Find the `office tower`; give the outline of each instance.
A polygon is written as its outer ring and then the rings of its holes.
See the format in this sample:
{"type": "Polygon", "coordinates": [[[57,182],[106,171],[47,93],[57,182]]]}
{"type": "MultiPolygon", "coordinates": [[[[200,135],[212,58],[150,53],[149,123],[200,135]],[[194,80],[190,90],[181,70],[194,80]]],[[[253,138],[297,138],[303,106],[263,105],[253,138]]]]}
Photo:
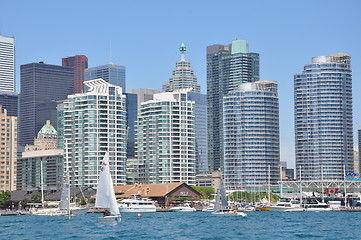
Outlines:
{"type": "Polygon", "coordinates": [[[127,125],[127,158],[134,158],[135,156],[135,122],[137,121],[138,111],[138,107],[137,102],[138,104],[137,94],[127,93],[126,94],[126,105],[127,125]]]}
{"type": "Polygon", "coordinates": [[[0,91],[14,92],[15,90],[15,39],[12,37],[8,37],[1,35],[0,36],[0,91]]]}
{"type": "Polygon", "coordinates": [[[259,81],[259,53],[250,53],[248,50],[248,46],[245,40],[235,40],[229,45],[213,45],[207,47],[207,77],[208,129],[208,155],[209,171],[216,171],[222,167],[223,161],[223,97],[227,95],[230,91],[237,90],[238,85],[242,83],[259,81]]]}
{"type": "Polygon", "coordinates": [[[153,100],[153,95],[157,93],[161,93],[162,92],[161,90],[157,90],[153,88],[149,88],[145,89],[129,89],[129,93],[132,93],[137,95],[138,103],[137,101],[138,109],[139,109],[141,105],[141,103],[151,100],[153,100]]]}
{"type": "Polygon", "coordinates": [[[71,175],[70,179],[72,186],[82,186],[97,187],[101,162],[106,152],[109,152],[109,162],[114,184],[119,185],[125,184],[126,176],[126,152],[127,130],[126,107],[126,97],[121,87],[110,84],[100,78],[95,80],[85,81],[84,83],[88,90],[88,92],[71,95],[65,101],[63,107],[63,118],[62,129],[63,127],[64,141],[68,140],[70,171],[75,175],[71,175]]]}
{"type": "Polygon", "coordinates": [[[48,119],[45,124],[38,133],[34,141],[34,145],[27,145],[24,152],[22,153],[22,157],[18,160],[17,183],[17,189],[19,190],[39,188],[41,187],[41,175],[43,174],[44,183],[43,186],[46,189],[50,187],[55,188],[61,188],[63,181],[63,164],[64,160],[63,155],[63,149],[57,149],[57,132],[48,119]],[[41,174],[41,163],[43,170],[41,174]]]}
{"type": "Polygon", "coordinates": [[[105,65],[91,68],[87,68],[85,71],[85,75],[84,76],[86,81],[100,78],[109,83],[123,88],[123,92],[126,92],[126,81],[125,83],[126,75],[126,69],[124,66],[109,64],[105,65]]]}
{"type": "Polygon", "coordinates": [[[167,183],[184,182],[188,184],[195,185],[196,158],[195,151],[195,142],[194,101],[187,100],[187,90],[177,90],[173,92],[158,93],[154,95],[154,100],[142,103],[138,116],[136,135],[136,154],[139,161],[144,161],[147,175],[144,178],[148,180],[144,183],[167,183]]]}
{"type": "Polygon", "coordinates": [[[34,143],[34,138],[43,125],[46,120],[50,120],[53,124],[57,124],[56,113],[56,109],[57,101],[66,99],[68,95],[73,93],[73,83],[74,79],[73,68],[47,64],[40,62],[21,65],[21,89],[19,105],[20,123],[20,135],[19,142],[21,145],[32,144],[34,143]]]}
{"type": "Polygon", "coordinates": [[[197,78],[194,74],[194,72],[190,67],[190,62],[185,60],[185,56],[184,54],[186,50],[186,48],[183,43],[180,48],[181,54],[181,60],[176,63],[176,68],[173,72],[172,76],[169,80],[169,82],[164,83],[163,86],[163,91],[171,92],[175,90],[192,88],[192,92],[196,93],[200,93],[200,86],[197,82],[197,78]]]}
{"type": "Polygon", "coordinates": [[[0,132],[1,138],[0,143],[2,147],[0,149],[0,191],[12,191],[16,190],[16,184],[17,178],[16,180],[17,150],[17,138],[18,140],[17,131],[17,125],[18,125],[16,116],[7,116],[7,109],[2,109],[2,106],[0,104],[0,123],[1,121],[0,132]]]}
{"type": "Polygon", "coordinates": [[[351,62],[351,56],[347,54],[339,53],[328,56],[312,57],[312,63],[305,65],[302,73],[294,75],[295,106],[296,168],[296,173],[299,180],[301,171],[301,179],[313,181],[321,180],[321,176],[325,180],[344,180],[344,168],[346,172],[353,172],[353,130],[352,107],[352,85],[351,62]]]}
{"type": "Polygon", "coordinates": [[[70,57],[62,58],[62,66],[72,67],[74,70],[74,93],[82,93],[83,91],[84,73],[86,68],[87,70],[88,66],[88,59],[86,56],[82,55],[77,55],[70,57]]]}
{"type": "Polygon", "coordinates": [[[18,106],[19,94],[15,92],[4,91],[0,91],[0,103],[2,106],[2,108],[7,110],[7,115],[10,116],[18,116],[18,106]]]}
{"type": "Polygon", "coordinates": [[[276,184],[280,177],[280,173],[279,169],[280,161],[279,128],[279,109],[277,83],[273,81],[259,81],[252,83],[241,83],[236,91],[232,91],[223,99],[224,119],[224,178],[226,188],[230,190],[242,187],[247,188],[266,186],[270,177],[270,184],[276,184]]]}

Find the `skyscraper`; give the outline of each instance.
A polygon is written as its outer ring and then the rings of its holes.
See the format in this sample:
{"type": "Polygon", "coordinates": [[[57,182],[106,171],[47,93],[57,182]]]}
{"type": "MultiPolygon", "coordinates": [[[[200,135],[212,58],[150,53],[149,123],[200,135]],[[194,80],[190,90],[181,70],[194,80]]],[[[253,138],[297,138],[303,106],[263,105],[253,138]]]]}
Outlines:
{"type": "Polygon", "coordinates": [[[124,66],[109,64],[105,65],[91,68],[87,68],[85,71],[85,81],[87,81],[100,78],[109,83],[117,86],[122,87],[124,92],[126,91],[126,69],[124,66]]]}
{"type": "Polygon", "coordinates": [[[188,184],[195,185],[196,162],[195,143],[195,124],[194,101],[188,100],[187,94],[191,89],[186,90],[178,90],[171,92],[159,93],[154,95],[154,100],[142,103],[138,118],[136,132],[136,153],[138,161],[144,162],[145,166],[145,176],[144,174],[145,183],[169,183],[184,182],[188,184]]]}
{"type": "Polygon", "coordinates": [[[252,83],[246,83],[240,84],[237,90],[229,92],[229,95],[224,97],[224,162],[224,176],[226,189],[235,189],[242,187],[266,186],[269,176],[271,184],[276,184],[279,179],[280,152],[279,137],[279,111],[277,83],[273,81],[259,81],[252,83]]]}
{"type": "Polygon", "coordinates": [[[0,36],[0,91],[5,91],[14,92],[15,90],[15,39],[12,37],[8,37],[1,35],[0,36]]]}
{"type": "Polygon", "coordinates": [[[74,186],[82,186],[97,187],[99,172],[99,166],[106,152],[109,152],[109,162],[113,180],[115,185],[121,185],[126,183],[126,150],[127,134],[126,101],[126,97],[121,87],[110,84],[101,79],[97,79],[84,82],[89,91],[84,93],[69,95],[63,106],[63,110],[59,109],[63,114],[63,124],[62,124],[64,139],[68,141],[70,170],[75,174],[70,177],[71,184],[74,186]]]}
{"type": "Polygon", "coordinates": [[[351,62],[351,56],[347,54],[339,53],[334,55],[314,57],[312,59],[312,63],[305,65],[302,73],[294,75],[295,106],[296,168],[297,175],[301,169],[302,180],[320,180],[322,171],[324,180],[344,180],[344,167],[346,172],[353,172],[353,130],[352,107],[352,85],[351,62]]]}
{"type": "Polygon", "coordinates": [[[223,97],[227,95],[230,91],[235,91],[240,83],[254,82],[259,80],[259,53],[250,53],[248,50],[248,45],[245,40],[235,40],[229,45],[213,45],[207,47],[207,78],[208,130],[208,155],[209,171],[217,170],[222,167],[223,161],[223,97]]]}
{"type": "Polygon", "coordinates": [[[43,125],[46,120],[50,120],[53,124],[57,124],[56,113],[56,101],[66,99],[69,94],[72,94],[74,90],[73,85],[74,77],[73,72],[73,68],[41,63],[33,63],[22,65],[20,66],[21,74],[21,87],[19,113],[20,113],[20,135],[19,142],[21,145],[32,144],[34,143],[34,138],[43,125]]]}
{"type": "Polygon", "coordinates": [[[153,100],[153,98],[154,94],[163,92],[161,90],[153,89],[155,88],[151,88],[143,89],[139,88],[137,89],[129,89],[129,93],[132,93],[137,95],[138,103],[137,101],[138,109],[139,109],[141,105],[141,103],[151,100],[153,100]]]}
{"type": "Polygon", "coordinates": [[[0,91],[0,103],[2,106],[2,108],[7,110],[7,115],[10,116],[18,116],[18,106],[19,94],[15,92],[5,91],[0,91]]]}
{"type": "Polygon", "coordinates": [[[170,81],[163,84],[163,91],[166,91],[171,92],[175,90],[192,88],[192,92],[196,93],[200,93],[200,86],[197,82],[197,78],[194,74],[194,72],[190,67],[190,62],[185,60],[185,56],[184,54],[186,50],[186,48],[183,43],[180,48],[181,54],[181,60],[176,63],[176,68],[177,69],[173,70],[173,76],[168,80],[170,81]]]}
{"type": "Polygon", "coordinates": [[[86,56],[82,55],[78,55],[74,56],[65,58],[62,58],[62,66],[72,67],[74,70],[74,93],[81,93],[83,92],[84,72],[88,67],[88,60],[86,56]]]}

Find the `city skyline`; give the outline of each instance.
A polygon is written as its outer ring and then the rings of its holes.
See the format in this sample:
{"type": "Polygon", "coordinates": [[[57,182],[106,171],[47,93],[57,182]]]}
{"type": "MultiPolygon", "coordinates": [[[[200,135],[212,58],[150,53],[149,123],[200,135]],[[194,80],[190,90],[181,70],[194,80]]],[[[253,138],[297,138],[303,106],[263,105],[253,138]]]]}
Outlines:
{"type": "MultiPolygon", "coordinates": [[[[228,4],[221,6],[214,1],[192,3],[188,1],[184,2],[187,12],[182,8],[177,8],[171,3],[158,4],[145,2],[138,4],[110,2],[112,7],[107,4],[72,4],[72,8],[68,7],[67,1],[60,3],[48,3],[44,1],[37,4],[16,1],[2,3],[5,10],[0,17],[0,34],[15,37],[16,73],[17,91],[19,91],[20,65],[40,61],[51,64],[61,65],[61,57],[83,54],[89,58],[89,67],[104,65],[111,61],[118,65],[127,66],[127,89],[133,89],[141,87],[161,89],[162,84],[169,79],[169,75],[179,57],[178,47],[183,42],[187,47],[187,58],[191,63],[203,93],[206,88],[206,46],[217,44],[227,44],[237,38],[246,40],[250,45],[250,51],[260,53],[260,79],[277,81],[279,86],[280,112],[281,160],[286,161],[293,167],[295,163],[293,104],[293,75],[302,71],[304,65],[310,63],[310,59],[315,56],[324,56],[336,53],[348,53],[352,55],[353,85],[353,93],[361,87],[360,81],[361,71],[357,66],[361,66],[360,47],[361,34],[357,31],[360,18],[358,11],[361,3],[357,1],[316,1],[290,2],[282,1],[276,2],[258,1],[251,3],[232,1],[228,4]],[[71,23],[77,16],[85,19],[82,27],[71,23]],[[73,17],[63,18],[64,13],[73,17]],[[240,11],[245,8],[251,11],[240,11]],[[115,31],[117,25],[122,26],[115,31]],[[98,31],[94,34],[96,27],[98,31]]],[[[354,140],[361,121],[361,112],[357,107],[361,97],[354,93],[354,140]]]]}

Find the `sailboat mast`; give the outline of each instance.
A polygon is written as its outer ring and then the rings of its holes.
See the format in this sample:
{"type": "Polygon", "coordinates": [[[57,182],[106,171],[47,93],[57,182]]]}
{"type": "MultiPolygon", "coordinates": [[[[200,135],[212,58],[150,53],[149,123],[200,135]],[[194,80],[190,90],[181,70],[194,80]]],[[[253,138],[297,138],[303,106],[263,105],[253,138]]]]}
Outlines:
{"type": "Polygon", "coordinates": [[[43,163],[41,160],[40,165],[40,169],[41,173],[40,171],[41,177],[41,197],[42,207],[44,207],[44,189],[43,184],[44,186],[43,171],[43,163]]]}

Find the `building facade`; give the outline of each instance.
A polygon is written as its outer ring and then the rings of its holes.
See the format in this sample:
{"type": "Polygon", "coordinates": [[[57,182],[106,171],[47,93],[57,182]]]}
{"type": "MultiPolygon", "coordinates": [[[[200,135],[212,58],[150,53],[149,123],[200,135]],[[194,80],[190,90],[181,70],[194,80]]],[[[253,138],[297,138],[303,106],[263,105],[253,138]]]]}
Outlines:
{"type": "Polygon", "coordinates": [[[20,133],[19,143],[24,146],[27,144],[34,144],[34,138],[43,125],[46,120],[50,120],[53,124],[57,124],[56,113],[56,101],[66,99],[68,95],[73,93],[73,80],[74,82],[73,68],[46,64],[42,62],[22,65],[20,66],[21,74],[21,89],[19,105],[20,125],[20,133]]]}
{"type": "Polygon", "coordinates": [[[87,70],[88,66],[88,59],[86,56],[82,55],[77,55],[70,57],[62,58],[62,66],[72,67],[74,70],[74,93],[82,93],[83,91],[84,73],[86,68],[87,70]]]}
{"type": "Polygon", "coordinates": [[[273,81],[259,81],[252,83],[246,83],[240,84],[237,90],[231,92],[223,98],[224,110],[224,175],[225,187],[228,189],[236,189],[240,187],[247,188],[269,184],[277,184],[280,178],[280,170],[279,172],[280,160],[279,127],[279,111],[278,90],[277,83],[273,81]]]}
{"type": "Polygon", "coordinates": [[[149,88],[145,89],[129,89],[129,93],[132,93],[137,95],[138,103],[137,101],[138,111],[142,103],[150,100],[154,100],[153,99],[154,94],[163,92],[161,90],[157,90],[153,88],[149,88]]]}
{"type": "Polygon", "coordinates": [[[235,40],[229,45],[213,45],[207,47],[207,101],[208,105],[207,109],[208,113],[208,155],[209,171],[216,171],[223,166],[223,97],[225,96],[231,91],[237,90],[238,85],[242,83],[259,81],[259,54],[255,53],[249,52],[248,45],[245,40],[235,40]]]}
{"type": "Polygon", "coordinates": [[[16,185],[17,177],[16,179],[17,169],[16,167],[17,163],[17,146],[18,136],[17,132],[18,128],[18,118],[15,116],[7,116],[7,109],[2,109],[2,106],[0,104],[0,123],[1,121],[0,132],[1,137],[0,143],[1,147],[0,148],[0,191],[12,191],[16,190],[16,185]]]}
{"type": "Polygon", "coordinates": [[[106,152],[109,152],[109,158],[110,168],[114,184],[119,185],[126,183],[126,162],[127,128],[126,105],[126,97],[121,87],[110,84],[101,79],[97,79],[84,82],[89,91],[85,93],[70,95],[63,105],[64,109],[59,109],[63,114],[63,127],[64,141],[67,140],[68,146],[70,170],[74,175],[70,177],[71,186],[80,186],[97,187],[101,162],[106,152]]]}
{"type": "Polygon", "coordinates": [[[15,92],[15,39],[12,37],[8,37],[1,35],[0,36],[0,91],[13,92],[15,92]]]}
{"type": "Polygon", "coordinates": [[[296,161],[296,168],[297,178],[300,178],[300,171],[303,180],[321,180],[321,172],[323,172],[323,180],[344,180],[344,171],[353,173],[353,130],[352,107],[352,85],[351,62],[351,56],[347,54],[338,53],[328,56],[321,56],[312,58],[312,63],[304,66],[303,73],[294,75],[295,113],[296,161]]]}
{"type": "Polygon", "coordinates": [[[142,103],[138,117],[136,132],[137,145],[136,146],[136,154],[139,161],[144,161],[146,165],[146,183],[171,183],[184,182],[191,185],[195,185],[196,162],[195,141],[195,112],[194,108],[195,102],[188,100],[187,95],[191,89],[186,90],[179,90],[172,92],[159,93],[154,95],[154,100],[142,103]]]}
{"type": "Polygon", "coordinates": [[[163,86],[163,91],[170,92],[181,89],[187,89],[191,88],[193,93],[200,93],[200,86],[197,82],[197,78],[194,74],[194,70],[193,70],[189,67],[191,66],[190,62],[185,60],[185,56],[184,54],[186,50],[186,48],[183,43],[180,48],[181,54],[181,60],[176,63],[176,68],[173,72],[172,76],[169,80],[169,82],[164,83],[163,86]]]}
{"type": "Polygon", "coordinates": [[[15,92],[1,91],[0,92],[0,103],[2,106],[2,108],[7,110],[7,115],[10,116],[18,116],[18,106],[19,94],[15,92]]]}
{"type": "Polygon", "coordinates": [[[126,93],[126,104],[127,124],[127,158],[135,158],[135,122],[137,121],[138,111],[138,107],[137,103],[138,103],[137,95],[135,94],[130,93],[126,93]]]}
{"type": "Polygon", "coordinates": [[[109,83],[123,88],[123,92],[126,92],[126,70],[125,66],[116,65],[110,64],[105,65],[91,68],[89,68],[85,69],[85,81],[87,81],[100,78],[109,83]]]}

